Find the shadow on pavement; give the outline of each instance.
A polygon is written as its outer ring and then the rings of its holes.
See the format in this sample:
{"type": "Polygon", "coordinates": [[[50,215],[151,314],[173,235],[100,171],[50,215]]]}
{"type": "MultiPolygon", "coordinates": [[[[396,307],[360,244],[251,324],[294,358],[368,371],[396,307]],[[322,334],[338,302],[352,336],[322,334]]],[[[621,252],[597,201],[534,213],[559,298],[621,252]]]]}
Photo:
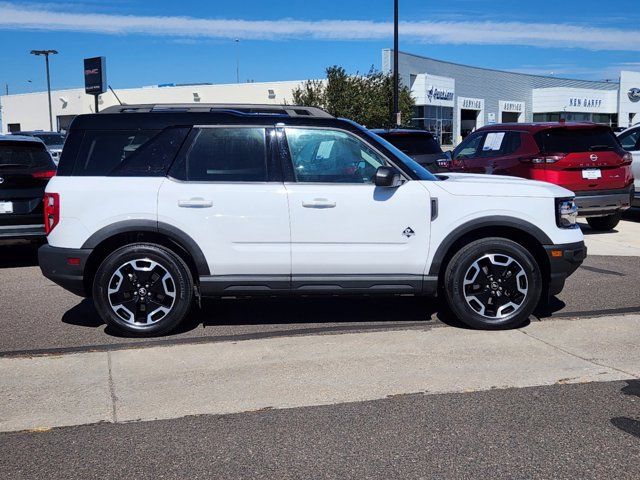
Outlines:
{"type": "Polygon", "coordinates": [[[38,248],[42,243],[9,244],[0,242],[0,269],[7,268],[15,268],[37,266],[38,264],[38,248]]]}
{"type": "MultiPolygon", "coordinates": [[[[640,439],[640,420],[627,417],[615,417],[610,420],[611,424],[623,431],[640,439]]],[[[627,380],[627,385],[621,389],[621,392],[627,395],[635,396],[640,398],[640,380],[627,380]]]]}
{"type": "MultiPolygon", "coordinates": [[[[439,311],[439,302],[421,297],[319,297],[320,298],[267,298],[215,300],[203,299],[202,308],[194,307],[189,315],[177,329],[162,336],[173,336],[185,333],[200,327],[242,325],[309,324],[373,323],[430,322],[433,314],[439,311]]],[[[63,323],[82,327],[97,328],[104,325],[90,299],[85,299],[66,312],[61,319],[63,323]]],[[[442,321],[453,326],[460,326],[455,319],[439,313],[438,317],[442,321]]],[[[112,336],[120,337],[124,335],[107,327],[105,333],[112,336]]]]}

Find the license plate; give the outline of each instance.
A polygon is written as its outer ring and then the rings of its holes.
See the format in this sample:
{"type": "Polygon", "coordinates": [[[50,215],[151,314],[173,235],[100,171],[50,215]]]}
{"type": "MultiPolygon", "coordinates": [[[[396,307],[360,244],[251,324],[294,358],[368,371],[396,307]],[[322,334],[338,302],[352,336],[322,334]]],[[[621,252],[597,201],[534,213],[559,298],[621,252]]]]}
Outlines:
{"type": "Polygon", "coordinates": [[[0,214],[8,214],[13,213],[13,202],[0,202],[0,214]]]}
{"type": "Polygon", "coordinates": [[[582,170],[582,177],[585,179],[593,180],[602,178],[602,174],[600,169],[586,169],[582,170]]]}

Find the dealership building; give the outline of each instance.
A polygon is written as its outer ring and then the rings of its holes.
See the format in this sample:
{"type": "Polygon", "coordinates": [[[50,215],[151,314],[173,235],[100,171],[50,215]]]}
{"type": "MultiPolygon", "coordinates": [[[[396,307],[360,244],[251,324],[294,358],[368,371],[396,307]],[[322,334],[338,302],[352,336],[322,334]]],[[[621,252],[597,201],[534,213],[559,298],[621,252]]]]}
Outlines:
{"type": "MultiPolygon", "coordinates": [[[[611,81],[588,81],[515,73],[462,65],[401,52],[399,56],[399,74],[403,83],[409,86],[416,103],[413,124],[432,131],[443,145],[455,145],[476,128],[492,123],[544,121],[589,121],[612,126],[626,127],[640,122],[640,72],[621,71],[618,79],[611,81]]],[[[302,81],[275,82],[216,85],[212,84],[166,85],[116,90],[117,97],[110,91],[99,96],[99,108],[117,104],[118,100],[128,104],[153,103],[256,103],[262,104],[292,102],[292,92],[302,81]]],[[[32,93],[0,96],[0,132],[23,130],[49,130],[47,92],[32,93]]],[[[66,130],[75,115],[94,112],[94,97],[86,94],[83,88],[52,91],[53,129],[66,130]]],[[[393,50],[384,49],[382,53],[382,70],[391,73],[393,50]]]]}
{"type": "MultiPolygon", "coordinates": [[[[554,77],[515,73],[467,66],[400,52],[398,71],[403,84],[409,86],[416,103],[413,124],[431,130],[443,144],[457,144],[469,133],[479,127],[492,123],[546,121],[587,121],[614,126],[628,127],[640,121],[640,72],[622,71],[616,81],[606,82],[566,79],[554,77]]],[[[383,72],[392,72],[393,51],[385,49],[382,55],[383,72]]]]}

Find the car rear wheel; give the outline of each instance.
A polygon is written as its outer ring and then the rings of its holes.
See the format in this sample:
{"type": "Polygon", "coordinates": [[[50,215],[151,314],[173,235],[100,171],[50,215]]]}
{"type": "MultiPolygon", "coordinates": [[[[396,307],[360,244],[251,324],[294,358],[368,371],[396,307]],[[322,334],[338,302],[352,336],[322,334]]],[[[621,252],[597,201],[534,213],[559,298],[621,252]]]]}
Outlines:
{"type": "Polygon", "coordinates": [[[189,312],[193,297],[193,281],[190,271],[182,259],[166,248],[156,245],[139,243],[125,246],[113,252],[102,262],[96,274],[93,285],[93,298],[98,312],[107,325],[126,333],[136,335],[156,335],[168,332],[176,327],[189,312]]]}
{"type": "Polygon", "coordinates": [[[460,249],[452,258],[446,268],[444,285],[446,299],[451,310],[460,321],[473,328],[488,329],[515,328],[524,324],[540,300],[542,289],[542,279],[540,269],[533,255],[526,249],[514,241],[502,238],[486,238],[471,242],[460,249]]]}
{"type": "Polygon", "coordinates": [[[621,219],[621,215],[619,212],[614,214],[600,217],[588,217],[587,221],[589,225],[593,230],[600,231],[608,231],[612,230],[617,226],[621,219]]]}

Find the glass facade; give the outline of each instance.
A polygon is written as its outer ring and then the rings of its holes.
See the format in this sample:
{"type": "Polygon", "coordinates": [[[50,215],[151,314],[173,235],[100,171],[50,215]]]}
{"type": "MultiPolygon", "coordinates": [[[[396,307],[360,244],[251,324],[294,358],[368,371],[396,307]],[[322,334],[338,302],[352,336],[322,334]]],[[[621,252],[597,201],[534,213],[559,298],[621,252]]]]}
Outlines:
{"type": "Polygon", "coordinates": [[[412,120],[412,125],[419,128],[422,128],[432,133],[441,145],[453,145],[453,107],[431,106],[414,106],[414,116],[412,120]]]}
{"type": "Polygon", "coordinates": [[[535,113],[533,117],[533,122],[556,122],[563,120],[570,122],[591,122],[614,127],[618,127],[618,114],[612,114],[588,113],[570,112],[555,112],[551,113],[535,113]]]}

